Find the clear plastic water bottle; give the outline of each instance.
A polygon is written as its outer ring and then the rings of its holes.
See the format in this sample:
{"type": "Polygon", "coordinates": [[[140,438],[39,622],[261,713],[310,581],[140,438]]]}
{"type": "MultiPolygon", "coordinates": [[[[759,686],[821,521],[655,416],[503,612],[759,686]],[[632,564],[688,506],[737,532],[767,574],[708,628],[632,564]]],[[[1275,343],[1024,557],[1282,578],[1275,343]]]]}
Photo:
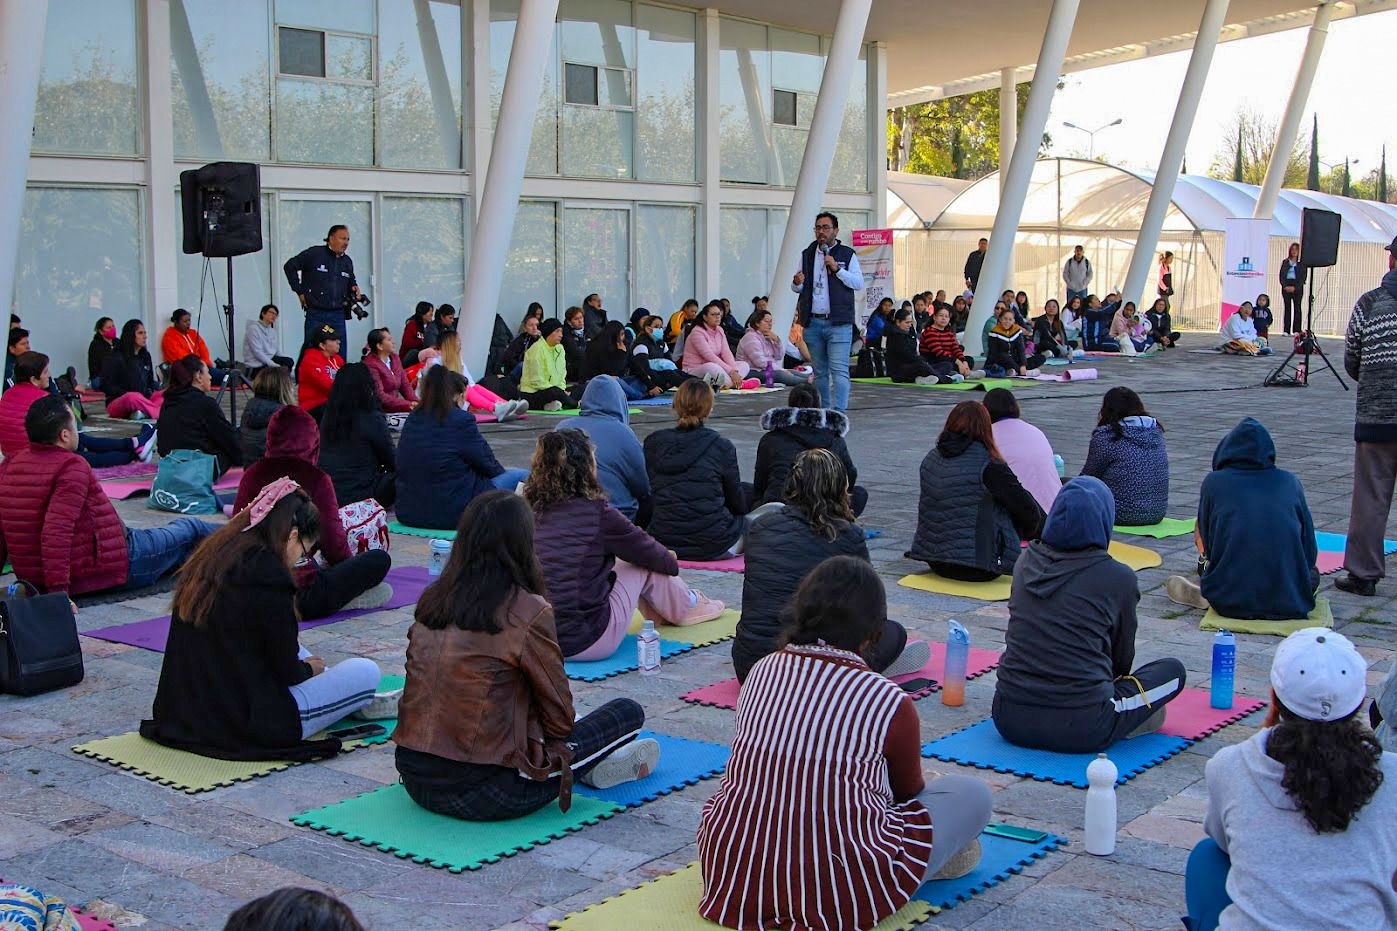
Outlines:
{"type": "Polygon", "coordinates": [[[1116,783],[1118,776],[1118,769],[1105,753],[1101,753],[1088,765],[1086,773],[1089,786],[1087,791],[1084,824],[1084,847],[1088,853],[1099,856],[1107,856],[1114,852],[1116,843],[1117,813],[1116,783]]]}
{"type": "Polygon", "coordinates": [[[769,388],[773,387],[774,383],[774,370],[772,360],[767,360],[765,367],[763,382],[764,387],[769,388]]]}
{"type": "Polygon", "coordinates": [[[653,621],[645,620],[637,637],[638,663],[639,670],[642,675],[655,675],[659,673],[661,665],[660,640],[653,621]]]}
{"type": "Polygon", "coordinates": [[[1057,474],[1060,479],[1065,477],[1065,461],[1060,455],[1054,454],[1053,458],[1057,474]]]}
{"type": "Polygon", "coordinates": [[[1233,707],[1236,654],[1235,636],[1229,631],[1220,629],[1215,635],[1212,654],[1211,687],[1210,704],[1214,709],[1229,709],[1233,707]]]}
{"type": "Polygon", "coordinates": [[[961,706],[964,702],[964,689],[968,664],[969,638],[968,630],[955,620],[949,620],[945,665],[941,695],[943,704],[950,706],[961,706]]]}
{"type": "Polygon", "coordinates": [[[430,577],[439,577],[442,573],[449,557],[452,546],[452,541],[440,539],[432,539],[430,546],[431,554],[428,568],[430,577]]]}

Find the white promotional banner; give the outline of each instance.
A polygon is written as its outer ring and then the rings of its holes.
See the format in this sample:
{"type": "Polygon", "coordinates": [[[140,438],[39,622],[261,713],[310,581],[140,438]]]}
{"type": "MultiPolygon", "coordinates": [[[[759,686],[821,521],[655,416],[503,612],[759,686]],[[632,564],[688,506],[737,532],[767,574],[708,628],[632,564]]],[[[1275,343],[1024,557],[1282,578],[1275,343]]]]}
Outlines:
{"type": "Polygon", "coordinates": [[[1225,244],[1219,325],[1238,309],[1243,302],[1254,301],[1258,294],[1265,291],[1264,280],[1267,274],[1266,265],[1268,261],[1270,219],[1226,218],[1225,223],[1225,244]]]}
{"type": "Polygon", "coordinates": [[[865,306],[860,319],[860,327],[866,326],[868,319],[884,297],[894,298],[893,261],[893,231],[889,229],[873,230],[856,230],[852,232],[851,246],[856,253],[863,276],[865,306]]]}

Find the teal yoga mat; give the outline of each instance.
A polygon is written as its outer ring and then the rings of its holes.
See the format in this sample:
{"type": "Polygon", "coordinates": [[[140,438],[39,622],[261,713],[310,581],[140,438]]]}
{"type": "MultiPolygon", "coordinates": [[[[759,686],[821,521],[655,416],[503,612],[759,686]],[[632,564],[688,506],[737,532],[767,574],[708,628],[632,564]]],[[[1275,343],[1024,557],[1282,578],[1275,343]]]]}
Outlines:
{"type": "Polygon", "coordinates": [[[387,526],[390,532],[396,534],[435,539],[454,540],[456,536],[456,530],[445,530],[409,527],[396,521],[390,521],[387,526]]]}

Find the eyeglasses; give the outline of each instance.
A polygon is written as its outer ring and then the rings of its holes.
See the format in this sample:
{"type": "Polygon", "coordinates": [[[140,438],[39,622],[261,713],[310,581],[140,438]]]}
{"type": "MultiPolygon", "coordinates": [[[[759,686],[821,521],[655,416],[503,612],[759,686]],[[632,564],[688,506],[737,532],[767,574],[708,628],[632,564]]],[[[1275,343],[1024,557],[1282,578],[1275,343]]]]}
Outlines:
{"type": "Polygon", "coordinates": [[[826,230],[826,231],[835,229],[832,225],[826,224],[818,224],[813,228],[817,231],[826,230]]]}

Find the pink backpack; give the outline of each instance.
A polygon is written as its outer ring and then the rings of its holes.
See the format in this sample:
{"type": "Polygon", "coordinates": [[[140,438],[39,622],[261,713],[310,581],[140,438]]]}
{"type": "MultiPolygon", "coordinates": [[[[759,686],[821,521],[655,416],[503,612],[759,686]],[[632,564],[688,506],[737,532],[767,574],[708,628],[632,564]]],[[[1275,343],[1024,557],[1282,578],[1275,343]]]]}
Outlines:
{"type": "Polygon", "coordinates": [[[386,511],[375,499],[371,498],[342,506],[339,510],[339,515],[345,530],[348,545],[351,555],[357,555],[372,550],[389,551],[390,541],[386,511]]]}

